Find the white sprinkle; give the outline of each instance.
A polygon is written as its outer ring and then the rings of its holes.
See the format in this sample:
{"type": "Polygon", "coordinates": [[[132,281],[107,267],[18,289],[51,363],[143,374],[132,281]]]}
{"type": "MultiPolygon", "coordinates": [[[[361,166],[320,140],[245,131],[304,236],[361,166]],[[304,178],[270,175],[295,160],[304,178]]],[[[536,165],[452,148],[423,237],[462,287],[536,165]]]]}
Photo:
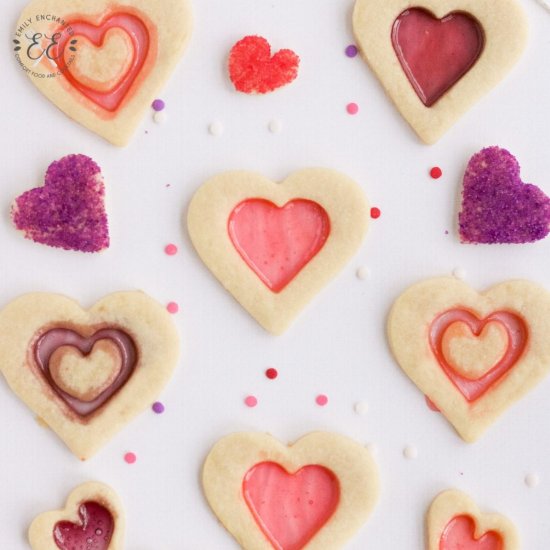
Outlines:
{"type": "Polygon", "coordinates": [[[407,459],[416,459],[418,455],[418,451],[417,448],[411,445],[407,445],[403,450],[403,456],[407,459]]]}
{"type": "Polygon", "coordinates": [[[166,121],[167,117],[165,111],[159,111],[154,113],[153,118],[154,122],[158,124],[162,124],[166,121]]]}
{"type": "Polygon", "coordinates": [[[358,268],[356,272],[356,277],[360,280],[366,280],[370,277],[371,273],[370,269],[365,266],[361,266],[363,267],[358,268]]]}
{"type": "Polygon", "coordinates": [[[531,473],[526,475],[524,481],[527,487],[532,488],[534,488],[538,486],[540,482],[540,480],[539,476],[535,473],[531,473]]]}
{"type": "Polygon", "coordinates": [[[465,269],[460,267],[456,267],[453,271],[452,273],[454,277],[460,280],[464,280],[466,278],[467,274],[465,269]]]}
{"type": "Polygon", "coordinates": [[[279,134],[282,130],[282,124],[280,120],[274,119],[269,122],[268,127],[269,131],[274,134],[279,134]]]}
{"type": "Polygon", "coordinates": [[[214,121],[209,125],[208,130],[211,135],[214,136],[218,137],[222,135],[224,131],[224,127],[220,121],[214,121]]]}
{"type": "Polygon", "coordinates": [[[363,416],[367,415],[369,407],[368,408],[368,403],[363,401],[364,402],[357,402],[354,406],[354,410],[358,415],[363,416]]]}

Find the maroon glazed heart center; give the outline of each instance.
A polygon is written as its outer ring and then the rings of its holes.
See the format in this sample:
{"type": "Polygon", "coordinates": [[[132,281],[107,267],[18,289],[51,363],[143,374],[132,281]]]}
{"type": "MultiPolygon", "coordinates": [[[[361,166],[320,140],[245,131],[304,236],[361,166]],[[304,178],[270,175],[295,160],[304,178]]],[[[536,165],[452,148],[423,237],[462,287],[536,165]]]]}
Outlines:
{"type": "MultiPolygon", "coordinates": [[[[39,337],[34,347],[34,359],[40,374],[56,395],[75,413],[81,417],[85,417],[95,412],[109,401],[128,381],[132,375],[137,364],[138,354],[136,346],[132,338],[125,332],[116,328],[106,328],[97,331],[89,337],[84,337],[72,329],[60,328],[54,328],[46,332],[39,337]],[[97,395],[90,399],[84,399],[68,391],[67,386],[62,386],[56,382],[56,378],[52,373],[52,356],[62,348],[74,348],[84,357],[89,356],[96,344],[104,341],[111,343],[118,350],[120,366],[112,380],[109,380],[105,388],[97,395]]],[[[89,365],[84,365],[80,368],[89,368],[89,365]]]]}

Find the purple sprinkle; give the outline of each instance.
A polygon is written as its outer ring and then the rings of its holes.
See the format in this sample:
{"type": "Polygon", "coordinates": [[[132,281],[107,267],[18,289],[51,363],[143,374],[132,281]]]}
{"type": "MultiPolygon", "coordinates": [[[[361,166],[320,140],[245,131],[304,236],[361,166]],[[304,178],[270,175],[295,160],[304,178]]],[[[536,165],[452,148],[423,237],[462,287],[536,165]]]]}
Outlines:
{"type": "Polygon", "coordinates": [[[515,157],[507,151],[498,147],[491,147],[482,150],[471,158],[465,173],[462,196],[462,209],[459,215],[459,233],[463,243],[480,243],[484,244],[501,243],[527,243],[543,239],[550,231],[550,200],[537,186],[523,183],[520,177],[520,167],[515,157]]]}
{"type": "Polygon", "coordinates": [[[152,410],[156,413],[158,414],[162,414],[165,410],[165,406],[160,402],[155,402],[152,406],[152,410]]]}
{"type": "Polygon", "coordinates": [[[154,110],[158,112],[163,111],[165,108],[165,102],[161,99],[155,99],[152,104],[153,111],[154,110]]]}
{"type": "Polygon", "coordinates": [[[54,247],[85,252],[98,252],[109,247],[109,237],[108,222],[104,204],[105,189],[100,169],[92,159],[83,155],[69,155],[51,164],[46,173],[44,186],[27,191],[17,198],[12,206],[11,216],[17,229],[24,231],[25,237],[39,243],[54,247]]]}
{"type": "Polygon", "coordinates": [[[348,45],[345,50],[345,53],[347,57],[351,58],[355,57],[358,53],[358,50],[356,46],[352,44],[350,45],[348,45]]]}

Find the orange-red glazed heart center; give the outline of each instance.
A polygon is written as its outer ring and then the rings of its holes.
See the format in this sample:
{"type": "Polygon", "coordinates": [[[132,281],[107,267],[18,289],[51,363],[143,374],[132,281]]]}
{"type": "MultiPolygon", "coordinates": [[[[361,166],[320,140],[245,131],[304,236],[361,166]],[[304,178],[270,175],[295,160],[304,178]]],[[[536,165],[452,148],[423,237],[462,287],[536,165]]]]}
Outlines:
{"type": "Polygon", "coordinates": [[[489,531],[483,534],[479,538],[475,538],[476,525],[474,520],[468,516],[462,515],[454,518],[449,522],[444,531],[440,540],[439,550],[504,550],[504,543],[502,537],[496,531],[489,531]]]}

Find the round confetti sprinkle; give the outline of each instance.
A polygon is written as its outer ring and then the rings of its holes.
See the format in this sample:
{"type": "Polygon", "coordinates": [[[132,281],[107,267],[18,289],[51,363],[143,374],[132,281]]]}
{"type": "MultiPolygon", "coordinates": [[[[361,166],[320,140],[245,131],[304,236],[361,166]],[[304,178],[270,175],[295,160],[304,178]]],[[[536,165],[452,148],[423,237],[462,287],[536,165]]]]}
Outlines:
{"type": "Polygon", "coordinates": [[[172,244],[168,244],[165,248],[165,253],[170,256],[176,255],[178,251],[178,249],[176,245],[172,244]]]}
{"type": "Polygon", "coordinates": [[[457,268],[453,269],[452,275],[456,278],[460,280],[464,280],[466,278],[467,274],[465,269],[460,267],[455,267],[457,268]]]}
{"type": "Polygon", "coordinates": [[[361,416],[365,416],[368,412],[369,407],[367,402],[359,402],[354,405],[354,409],[355,413],[361,416]]]}
{"type": "Polygon", "coordinates": [[[370,215],[372,219],[378,219],[381,215],[381,211],[379,208],[375,207],[373,207],[372,209],[371,207],[370,215]]]}
{"type": "Polygon", "coordinates": [[[356,273],[356,277],[360,280],[367,280],[370,276],[371,273],[369,268],[365,266],[362,266],[357,269],[356,273]]]}
{"type": "Polygon", "coordinates": [[[127,464],[133,464],[135,463],[137,459],[136,455],[132,452],[129,452],[124,455],[124,459],[127,464]]]}
{"type": "Polygon", "coordinates": [[[213,136],[218,137],[222,135],[224,131],[224,128],[221,122],[217,121],[214,121],[209,125],[208,129],[209,133],[213,136]]]}
{"type": "Polygon", "coordinates": [[[266,377],[271,380],[275,379],[278,377],[278,373],[277,369],[273,368],[268,368],[265,373],[266,377]]]}
{"type": "Polygon", "coordinates": [[[154,111],[159,112],[164,110],[166,105],[165,106],[165,102],[161,99],[155,99],[152,104],[152,107],[154,111]]]}
{"type": "Polygon", "coordinates": [[[404,448],[403,452],[403,456],[407,459],[416,459],[418,455],[418,451],[416,447],[409,445],[404,448]]]}
{"type": "Polygon", "coordinates": [[[254,396],[250,395],[245,398],[244,402],[246,406],[252,408],[257,406],[258,402],[257,398],[254,396]]]}
{"type": "Polygon", "coordinates": [[[356,115],[359,111],[359,106],[355,103],[349,103],[346,107],[348,114],[352,115],[356,115]]]}
{"type": "Polygon", "coordinates": [[[430,176],[434,179],[438,179],[442,176],[442,172],[441,168],[437,167],[433,167],[430,171],[430,176]]]}
{"type": "Polygon", "coordinates": [[[163,111],[158,111],[160,112],[156,112],[153,117],[154,122],[158,124],[161,124],[165,122],[167,117],[165,112],[163,111]]]}
{"type": "Polygon", "coordinates": [[[538,486],[540,482],[540,480],[539,476],[535,473],[531,473],[527,475],[526,474],[524,481],[526,486],[530,488],[534,488],[538,486]]]}
{"type": "Polygon", "coordinates": [[[166,308],[169,313],[174,314],[178,313],[179,311],[179,305],[175,302],[171,302],[167,304],[166,308]]]}
{"type": "Polygon", "coordinates": [[[317,405],[322,406],[326,406],[328,403],[328,397],[325,395],[322,394],[317,396],[315,402],[316,400],[317,405]]]}
{"type": "Polygon", "coordinates": [[[152,410],[157,414],[162,414],[165,410],[165,406],[160,402],[155,402],[152,406],[152,410]]]}
{"type": "Polygon", "coordinates": [[[358,53],[358,48],[353,44],[349,45],[348,45],[345,50],[345,53],[347,57],[351,58],[355,57],[358,53]]]}
{"type": "Polygon", "coordinates": [[[276,134],[280,133],[282,130],[282,125],[281,121],[275,119],[271,121],[270,121],[268,125],[268,128],[271,133],[276,134]]]}

